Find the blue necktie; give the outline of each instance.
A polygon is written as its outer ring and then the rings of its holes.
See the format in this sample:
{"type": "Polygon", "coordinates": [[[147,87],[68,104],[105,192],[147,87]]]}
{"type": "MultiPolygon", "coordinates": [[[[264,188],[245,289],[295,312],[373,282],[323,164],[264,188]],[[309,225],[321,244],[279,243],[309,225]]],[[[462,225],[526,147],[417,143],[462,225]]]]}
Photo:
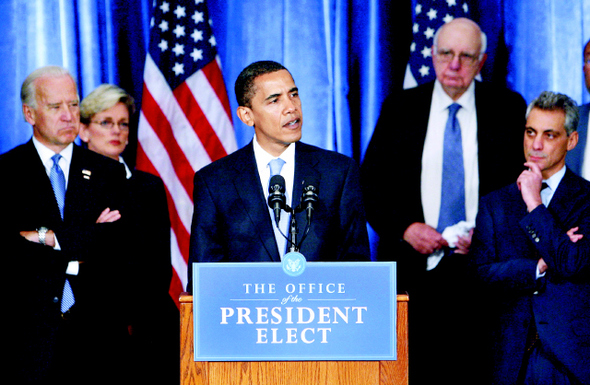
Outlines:
{"type": "Polygon", "coordinates": [[[441,203],[437,231],[441,232],[447,227],[455,224],[461,221],[465,220],[465,180],[463,159],[461,129],[456,114],[461,106],[454,102],[449,108],[449,114],[444,135],[442,180],[441,203]]]}
{"type": "Polygon", "coordinates": [[[274,159],[269,162],[270,172],[270,177],[280,174],[280,172],[285,162],[283,159],[279,158],[275,159],[274,159]]]}
{"type": "MultiPolygon", "coordinates": [[[[50,180],[58,206],[62,220],[63,220],[65,199],[66,184],[65,183],[65,177],[61,168],[59,165],[59,161],[62,156],[56,153],[51,159],[53,160],[53,165],[50,171],[50,180]]],[[[63,289],[61,307],[62,314],[68,311],[75,302],[75,300],[71,286],[67,277],[63,289]]]]}
{"type": "Polygon", "coordinates": [[[53,160],[53,165],[50,172],[50,179],[52,186],[56,199],[60,213],[62,220],[63,218],[63,212],[65,200],[65,177],[61,168],[59,165],[59,161],[62,156],[58,154],[54,154],[51,159],[53,160]]]}

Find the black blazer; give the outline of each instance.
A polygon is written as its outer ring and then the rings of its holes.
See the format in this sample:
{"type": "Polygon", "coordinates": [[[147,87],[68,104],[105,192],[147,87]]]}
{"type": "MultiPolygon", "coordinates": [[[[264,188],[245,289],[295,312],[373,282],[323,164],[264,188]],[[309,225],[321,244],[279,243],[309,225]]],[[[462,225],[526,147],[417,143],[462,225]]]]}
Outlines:
{"type": "MultiPolygon", "coordinates": [[[[123,235],[120,223],[96,224],[96,220],[104,208],[120,209],[124,178],[124,169],[119,163],[74,145],[66,194],[63,221],[60,216],[52,187],[43,165],[31,140],[0,156],[0,172],[5,183],[0,190],[0,201],[4,205],[0,234],[9,286],[12,290],[7,307],[13,315],[15,335],[18,339],[11,358],[15,358],[15,365],[10,367],[18,372],[17,377],[24,383],[30,379],[49,381],[55,366],[56,351],[75,340],[77,354],[84,359],[79,370],[89,369],[83,362],[92,363],[94,369],[102,365],[114,367],[127,335],[127,322],[125,314],[127,263],[121,254],[123,235]],[[78,275],[69,277],[76,299],[71,320],[66,323],[61,317],[60,306],[67,264],[71,260],[83,261],[78,275]],[[29,241],[20,236],[19,231],[39,229],[42,225],[56,232],[61,251],[29,241]],[[79,326],[84,330],[71,334],[67,334],[79,326]]],[[[85,381],[96,374],[87,373],[80,381],[85,381]]]]}
{"type": "MultiPolygon", "coordinates": [[[[402,287],[409,274],[406,268],[417,269],[417,273],[425,271],[426,261],[402,239],[404,231],[414,222],[425,222],[420,192],[422,155],[429,118],[434,82],[388,96],[384,103],[380,117],[362,163],[361,176],[368,222],[381,238],[377,259],[382,260],[397,260],[402,287]],[[411,267],[404,262],[418,265],[411,267]],[[393,187],[386,188],[387,183],[393,187]]],[[[475,98],[477,118],[477,130],[480,197],[515,180],[523,168],[523,141],[526,105],[523,98],[517,93],[485,83],[475,82],[475,98]]]]}
{"type": "Polygon", "coordinates": [[[165,188],[162,179],[149,173],[133,169],[131,177],[126,182],[126,193],[123,210],[126,226],[129,230],[126,254],[129,258],[131,274],[129,278],[135,298],[129,302],[131,334],[133,357],[136,362],[137,372],[133,380],[138,383],[179,383],[179,324],[179,310],[169,293],[172,275],[170,236],[171,232],[168,206],[165,188]]]}
{"type": "MultiPolygon", "coordinates": [[[[196,173],[194,181],[194,214],[192,224],[189,265],[194,262],[278,262],[280,259],[270,217],[258,174],[252,142],[243,148],[211,164],[196,173]]],[[[295,151],[295,170],[292,208],[299,203],[305,179],[313,176],[319,183],[319,203],[313,214],[311,229],[303,243],[300,252],[310,261],[368,260],[370,256],[364,209],[360,190],[358,168],[354,160],[343,155],[298,142],[295,151]]],[[[297,214],[299,233],[303,232],[306,213],[297,214]]],[[[189,282],[187,290],[192,291],[191,283],[192,269],[189,267],[189,282]]]]}

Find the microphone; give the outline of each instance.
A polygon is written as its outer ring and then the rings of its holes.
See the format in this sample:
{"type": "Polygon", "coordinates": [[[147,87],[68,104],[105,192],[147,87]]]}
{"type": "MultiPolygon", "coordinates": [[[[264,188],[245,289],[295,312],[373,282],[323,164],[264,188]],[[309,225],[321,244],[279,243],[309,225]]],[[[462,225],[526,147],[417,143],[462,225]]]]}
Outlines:
{"type": "Polygon", "coordinates": [[[275,175],[271,177],[269,184],[269,188],[268,205],[272,210],[273,208],[276,225],[278,226],[280,219],[281,210],[285,208],[286,204],[285,187],[285,182],[284,178],[280,175],[275,175]]]}
{"type": "Polygon", "coordinates": [[[306,180],[305,186],[303,190],[301,201],[301,207],[306,210],[307,218],[307,222],[311,224],[311,219],[312,213],[315,207],[319,201],[319,181],[315,178],[311,177],[306,180]]]}

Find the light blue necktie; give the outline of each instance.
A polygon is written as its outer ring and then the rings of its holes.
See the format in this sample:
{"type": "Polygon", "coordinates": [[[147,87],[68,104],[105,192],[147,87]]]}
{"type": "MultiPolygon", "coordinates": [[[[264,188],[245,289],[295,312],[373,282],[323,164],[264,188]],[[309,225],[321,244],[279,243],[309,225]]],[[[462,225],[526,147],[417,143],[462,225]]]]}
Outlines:
{"type": "MultiPolygon", "coordinates": [[[[280,257],[282,258],[286,249],[286,245],[287,241],[276,226],[273,226],[274,233],[280,257]]],[[[269,161],[270,174],[270,178],[271,178],[276,175],[279,175],[282,168],[285,163],[284,159],[277,158],[269,161]]],[[[288,227],[289,220],[288,215],[281,215],[280,223],[278,225],[285,235],[288,227]]]]}
{"type": "Polygon", "coordinates": [[[461,129],[456,114],[461,106],[454,102],[449,108],[449,114],[444,135],[442,180],[441,203],[437,231],[441,233],[446,227],[451,226],[461,221],[465,220],[465,180],[463,159],[461,129]]]}
{"type": "MultiPolygon", "coordinates": [[[[63,220],[66,188],[65,177],[61,168],[59,165],[59,160],[63,157],[59,154],[55,154],[51,159],[53,160],[53,165],[50,171],[50,180],[58,206],[62,220],[63,220]]],[[[61,307],[62,314],[68,311],[75,302],[75,300],[71,286],[67,277],[63,289],[61,307]]]]}
{"type": "Polygon", "coordinates": [[[269,162],[270,172],[270,177],[280,174],[280,172],[285,162],[284,160],[280,158],[275,158],[277,159],[274,159],[269,162]]]}

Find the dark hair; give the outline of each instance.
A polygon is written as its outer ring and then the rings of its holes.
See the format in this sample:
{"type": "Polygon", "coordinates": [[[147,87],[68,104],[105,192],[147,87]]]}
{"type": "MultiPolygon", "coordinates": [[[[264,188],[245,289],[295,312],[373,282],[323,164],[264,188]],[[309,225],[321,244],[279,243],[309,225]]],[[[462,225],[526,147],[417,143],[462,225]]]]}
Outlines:
{"type": "Polygon", "coordinates": [[[254,80],[258,77],[265,74],[276,72],[282,70],[287,70],[282,64],[272,61],[258,61],[253,63],[252,63],[242,70],[236,80],[234,89],[238,105],[250,108],[251,106],[251,100],[255,93],[254,84],[254,80]]]}

